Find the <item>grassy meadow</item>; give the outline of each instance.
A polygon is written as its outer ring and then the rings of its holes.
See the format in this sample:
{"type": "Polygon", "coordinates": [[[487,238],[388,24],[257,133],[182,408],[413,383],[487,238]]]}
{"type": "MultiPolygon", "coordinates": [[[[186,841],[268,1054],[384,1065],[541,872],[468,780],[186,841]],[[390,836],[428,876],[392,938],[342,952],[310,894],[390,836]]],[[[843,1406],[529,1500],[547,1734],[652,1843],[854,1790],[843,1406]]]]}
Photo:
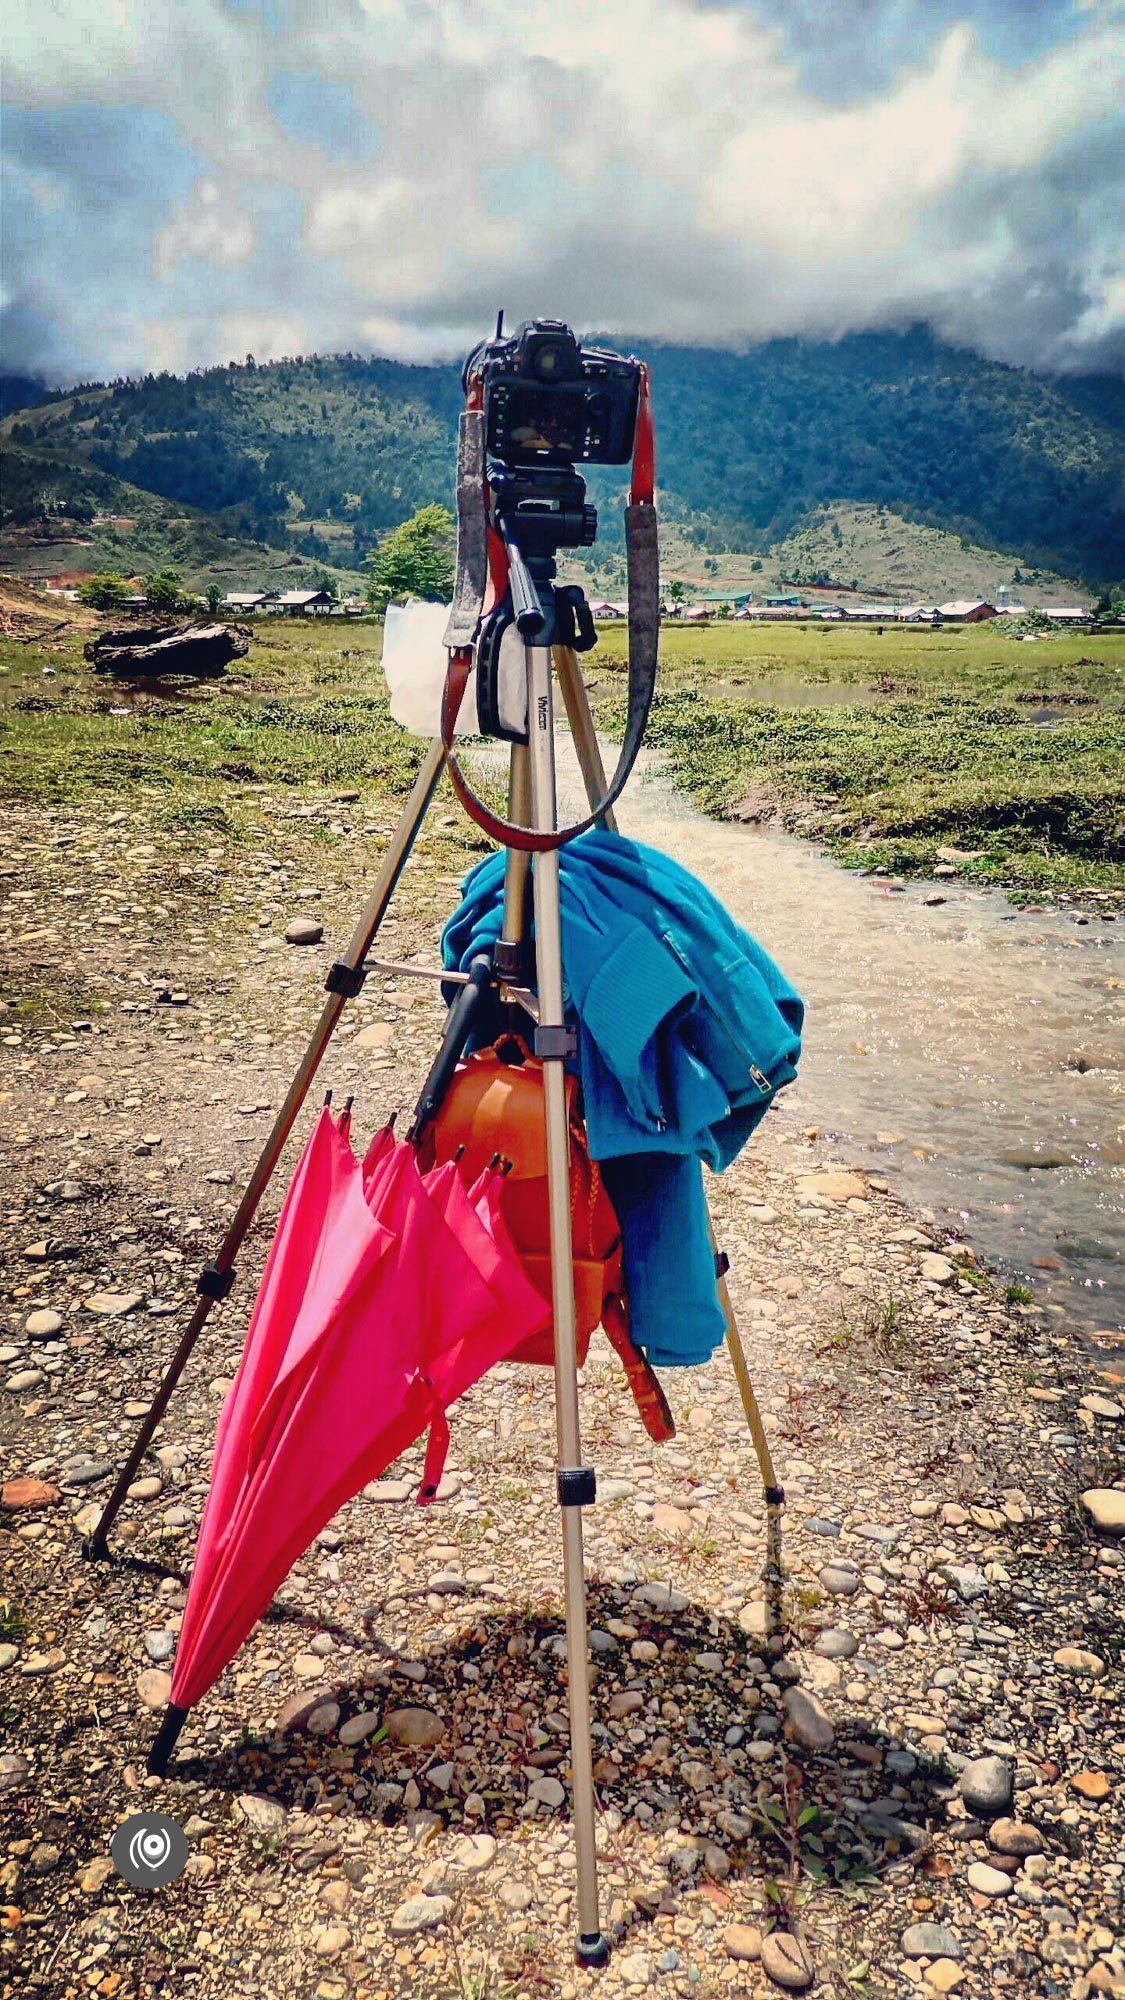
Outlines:
{"type": "MultiPolygon", "coordinates": [[[[843,863],[925,873],[951,849],[959,873],[1008,887],[1017,897],[1125,892],[1125,637],[1066,633],[1028,644],[990,628],[870,631],[719,623],[705,629],[668,626],[650,740],[668,753],[679,782],[710,813],[724,815],[750,795],[751,810],[777,813],[794,830],[825,841],[843,863]]],[[[217,682],[124,684],[94,672],[82,657],[83,628],[37,643],[19,635],[0,640],[0,798],[8,803],[116,805],[148,798],[156,825],[221,828],[236,840],[261,791],[295,797],[358,788],[370,807],[402,797],[417,767],[421,747],[390,720],[380,666],[381,629],[364,621],[270,621],[260,626],[249,656],[217,682]]],[[[610,625],[586,665],[601,723],[613,729],[623,708],[625,632],[610,625]]]]}
{"type": "MultiPolygon", "coordinates": [[[[1018,898],[1089,891],[1125,893],[1125,633],[1096,637],[1072,631],[1026,643],[987,624],[966,628],[870,630],[719,622],[703,630],[666,625],[662,645],[662,673],[649,739],[668,753],[680,782],[707,812],[723,817],[747,797],[803,834],[824,840],[844,864],[925,873],[952,848],[959,873],[1008,887],[1018,898]]],[[[610,629],[594,657],[597,699],[607,715],[620,711],[626,640],[622,628],[610,629]]]]}

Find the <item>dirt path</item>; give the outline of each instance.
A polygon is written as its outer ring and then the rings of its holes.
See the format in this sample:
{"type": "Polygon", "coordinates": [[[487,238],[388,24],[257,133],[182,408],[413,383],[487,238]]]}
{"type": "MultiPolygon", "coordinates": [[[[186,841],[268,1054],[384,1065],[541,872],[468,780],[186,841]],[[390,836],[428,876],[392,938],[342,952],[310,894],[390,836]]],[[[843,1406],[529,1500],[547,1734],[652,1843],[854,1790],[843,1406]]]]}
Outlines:
{"type": "MultiPolygon", "coordinates": [[[[598,1982],[574,1971],[567,1754],[550,1382],[544,1372],[500,1370],[455,1415],[450,1476],[437,1509],[411,1506],[414,1458],[344,1510],[295,1570],[279,1603],[189,1722],[175,1774],[161,1786],[142,1775],[175,1641],[221,1396],[236,1364],[269,1224],[252,1237],[233,1301],[215,1315],[170,1412],[106,1569],[85,1562],[80,1545],[190,1304],[195,1275],[231,1208],[318,1007],[323,971],[359,897],[325,829],[357,830],[356,869],[377,854],[381,827],[355,798],[294,806],[264,794],[252,862],[223,842],[188,852],[141,813],[8,815],[3,940],[21,1006],[0,1031],[5,1277],[0,1390],[4,1478],[42,1481],[38,1502],[7,1509],[0,1523],[0,1816],[5,1834],[0,1991],[34,2000],[80,1995],[499,2000],[644,1991],[708,2000],[780,1991],[776,1921],[799,1930],[821,1995],[1125,1993],[1119,1937],[1125,1858],[1125,1741],[1118,1682],[1124,1561],[1113,1537],[1095,1533],[1078,1495],[1121,1479],[1121,1402],[1083,1373],[1065,1335],[1031,1308],[1012,1309],[972,1264],[954,1264],[887,1186],[830,1157],[782,1115],[715,1189],[735,1300],[787,1487],[785,1632],[764,1637],[764,1536],[757,1476],[726,1359],[666,1378],[680,1436],[660,1451],[642,1435],[609,1350],[597,1344],[586,1372],[583,1421],[602,1489],[589,1525],[604,1905],[617,1950],[598,1982]],[[193,1847],[185,1876],[165,1892],[134,1892],[107,1859],[113,1828],[146,1802],[176,1816],[193,1847]],[[312,913],[326,942],[286,947],[285,924],[312,913]]],[[[357,1098],[362,1133],[412,1098],[432,1049],[440,1004],[428,987],[372,978],[323,1079],[357,1098]]],[[[460,865],[448,815],[443,849],[411,870],[387,950],[430,953],[460,865]]]]}

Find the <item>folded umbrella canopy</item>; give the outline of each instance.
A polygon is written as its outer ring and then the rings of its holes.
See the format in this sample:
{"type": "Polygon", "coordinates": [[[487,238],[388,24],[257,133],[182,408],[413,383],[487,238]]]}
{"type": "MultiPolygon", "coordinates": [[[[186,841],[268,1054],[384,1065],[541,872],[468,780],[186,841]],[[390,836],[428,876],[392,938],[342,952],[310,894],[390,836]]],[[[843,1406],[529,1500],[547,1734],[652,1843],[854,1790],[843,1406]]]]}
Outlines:
{"type": "Polygon", "coordinates": [[[425,1484],[436,1489],[448,1436],[445,1408],[550,1318],[549,1304],[525,1278],[502,1232],[491,1228],[493,1172],[467,1191],[455,1165],[422,1179],[412,1147],[383,1132],[361,1166],[352,1149],[347,1116],[337,1122],[325,1106],[311,1134],[282,1210],[239,1368],[219,1422],[212,1475],[176,1658],[170,1708],[150,1758],[150,1769],[163,1769],[186,1712],[211,1686],[265,1611],[289,1570],[340,1506],[430,1428],[425,1484]]]}

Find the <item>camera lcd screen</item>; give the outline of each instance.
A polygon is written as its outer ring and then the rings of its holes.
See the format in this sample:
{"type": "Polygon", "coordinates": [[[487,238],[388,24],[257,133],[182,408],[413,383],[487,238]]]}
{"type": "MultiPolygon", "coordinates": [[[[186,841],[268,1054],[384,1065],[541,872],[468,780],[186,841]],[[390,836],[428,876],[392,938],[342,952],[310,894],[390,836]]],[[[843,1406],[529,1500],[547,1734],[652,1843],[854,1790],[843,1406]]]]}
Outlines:
{"type": "Polygon", "coordinates": [[[503,428],[508,445],[520,452],[552,451],[573,459],[580,457],[585,449],[589,419],[589,396],[583,389],[560,388],[548,390],[511,385],[504,399],[503,428]]]}

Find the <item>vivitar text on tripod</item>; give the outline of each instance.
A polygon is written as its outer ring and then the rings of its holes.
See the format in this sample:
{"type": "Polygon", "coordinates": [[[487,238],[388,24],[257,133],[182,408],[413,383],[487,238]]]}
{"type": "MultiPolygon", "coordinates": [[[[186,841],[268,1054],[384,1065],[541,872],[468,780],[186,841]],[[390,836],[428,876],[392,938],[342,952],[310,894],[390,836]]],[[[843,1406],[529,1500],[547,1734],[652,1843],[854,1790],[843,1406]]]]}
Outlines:
{"type": "MultiPolygon", "coordinates": [[[[727,1344],[764,1486],[768,1523],[767,1618],[780,1618],[780,1491],[709,1219],[702,1169],[729,1166],[797,1066],[804,1008],[792,985],[703,885],[667,857],[620,834],[614,809],[640,752],[655,687],[660,625],[652,386],[645,362],[581,344],[561,321],[535,320],[506,339],[501,322],[466,363],[457,460],[457,568],[424,760],[353,938],[331,968],[320,1019],[228,1230],[198,1279],[198,1300],[90,1544],[98,1556],[211,1310],[232,1291],[236,1260],[348,1001],[360,992],[383,918],[444,771],[469,816],[498,846],[468,874],[440,938],[447,1025],[410,1120],[388,1122],[357,1152],[352,1097],[336,1116],[329,1092],[303,1143],[222,1415],[166,1713],[149,1755],[149,1772],[174,1779],[173,1751],[192,1709],[229,1665],[297,1560],[341,1505],[425,1438],[417,1501],[437,1503],[457,1400],[494,1365],[521,1363],[553,1370],[557,1498],[561,1516],[578,1961],[592,1967],[607,1961],[597,1870],[599,1813],[608,1800],[595,1784],[582,1512],[597,1496],[581,1442],[579,1371],[599,1327],[620,1359],[641,1425],[655,1443],[676,1429],[659,1370],[695,1366],[727,1344]],[[623,522],[628,564],[628,702],[617,768],[607,780],[579,664],[597,637],[582,587],[557,580],[559,552],[592,546],[599,526],[579,464],[631,465],[623,522]],[[507,816],[478,796],[458,759],[459,731],[508,743],[507,816]],[[578,822],[558,826],[555,689],[560,692],[590,807],[578,822]]],[[[389,625],[384,657],[395,712],[395,654],[389,625]]]]}

